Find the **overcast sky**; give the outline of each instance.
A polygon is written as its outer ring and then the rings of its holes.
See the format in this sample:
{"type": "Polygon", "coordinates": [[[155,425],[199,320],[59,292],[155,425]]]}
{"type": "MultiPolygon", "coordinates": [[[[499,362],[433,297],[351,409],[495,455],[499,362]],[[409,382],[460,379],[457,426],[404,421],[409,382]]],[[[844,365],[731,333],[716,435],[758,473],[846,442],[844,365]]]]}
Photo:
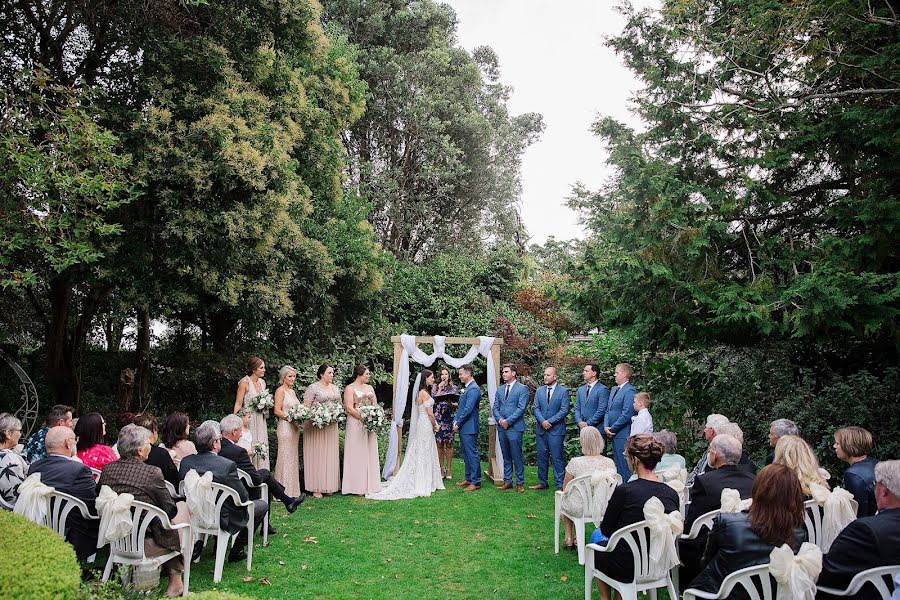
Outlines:
{"type": "Polygon", "coordinates": [[[502,83],[515,87],[509,105],[512,113],[538,112],[543,115],[546,129],[540,141],[529,148],[524,155],[522,213],[533,243],[543,243],[550,235],[563,240],[584,236],[577,215],[563,205],[574,183],[581,181],[591,189],[599,188],[607,173],[603,145],[591,132],[591,125],[599,113],[635,124],[626,109],[627,98],[638,83],[613,52],[603,44],[603,37],[621,32],[625,21],[614,9],[615,0],[442,0],[456,9],[459,19],[458,37],[461,45],[470,51],[481,44],[491,46],[499,57],[502,83]]]}

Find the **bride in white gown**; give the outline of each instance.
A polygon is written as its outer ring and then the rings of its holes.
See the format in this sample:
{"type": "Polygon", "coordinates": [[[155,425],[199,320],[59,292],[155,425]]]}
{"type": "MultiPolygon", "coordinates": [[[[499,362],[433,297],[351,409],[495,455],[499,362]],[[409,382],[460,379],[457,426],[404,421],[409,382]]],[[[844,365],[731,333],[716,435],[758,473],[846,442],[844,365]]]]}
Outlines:
{"type": "Polygon", "coordinates": [[[420,383],[416,403],[412,410],[408,444],[403,463],[399,470],[389,481],[387,485],[381,492],[366,495],[368,499],[383,500],[393,500],[429,496],[437,489],[445,489],[438,456],[435,435],[438,426],[433,413],[434,400],[428,392],[434,382],[434,375],[432,371],[424,369],[418,379],[420,383]]]}

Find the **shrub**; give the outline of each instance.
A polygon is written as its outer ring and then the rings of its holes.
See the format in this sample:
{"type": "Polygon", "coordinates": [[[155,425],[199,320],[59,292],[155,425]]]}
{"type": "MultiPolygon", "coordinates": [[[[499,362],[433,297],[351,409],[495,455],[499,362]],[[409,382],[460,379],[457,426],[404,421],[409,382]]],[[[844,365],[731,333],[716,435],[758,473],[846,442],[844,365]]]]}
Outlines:
{"type": "Polygon", "coordinates": [[[80,569],[73,548],[49,528],[37,525],[20,516],[8,511],[0,511],[0,599],[76,599],[80,582],[80,569]]]}

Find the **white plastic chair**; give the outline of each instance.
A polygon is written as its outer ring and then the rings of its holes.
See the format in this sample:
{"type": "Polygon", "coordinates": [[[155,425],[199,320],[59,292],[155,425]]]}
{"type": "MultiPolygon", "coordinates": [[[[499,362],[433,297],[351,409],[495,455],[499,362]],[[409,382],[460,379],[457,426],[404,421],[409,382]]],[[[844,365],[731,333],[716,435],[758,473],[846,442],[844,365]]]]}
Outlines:
{"type": "MultiPolygon", "coordinates": [[[[813,500],[804,501],[804,523],[808,536],[808,541],[818,546],[824,551],[823,544],[823,536],[824,502],[813,500]]],[[[858,504],[855,500],[851,500],[849,504],[854,508],[854,512],[858,514],[858,504]]]]}
{"type": "Polygon", "coordinates": [[[677,565],[665,572],[662,576],[654,577],[650,571],[651,567],[649,541],[650,531],[646,521],[641,521],[634,524],[624,527],[613,533],[606,546],[591,544],[586,545],[585,574],[585,600],[591,600],[593,579],[597,578],[619,592],[623,600],[637,600],[637,594],[648,590],[651,600],[657,600],[657,588],[666,588],[670,598],[676,599],[678,596],[672,576],[672,570],[677,569],[677,565]],[[626,543],[632,551],[634,570],[634,582],[623,582],[613,579],[595,567],[594,552],[612,552],[619,543],[626,543]]]}
{"type": "Polygon", "coordinates": [[[170,495],[173,499],[180,496],[174,485],[168,480],[164,480],[165,486],[170,495]]]}
{"type": "MultiPolygon", "coordinates": [[[[574,523],[579,563],[583,565],[585,561],[585,526],[587,522],[593,522],[602,518],[602,515],[593,516],[591,508],[593,495],[591,484],[592,473],[575,478],[568,483],[563,491],[555,491],[555,522],[554,535],[555,553],[559,554],[560,521],[563,516],[569,519],[574,523]],[[563,500],[567,495],[576,499],[582,507],[582,516],[575,516],[563,510],[563,500]]],[[[621,476],[615,474],[614,480],[610,485],[608,497],[611,497],[615,487],[622,483],[621,476]]]]}
{"type": "Polygon", "coordinates": [[[244,508],[248,511],[249,519],[246,527],[248,536],[247,547],[247,571],[251,571],[253,548],[254,522],[254,504],[252,499],[242,503],[237,492],[230,487],[212,482],[211,484],[213,497],[211,501],[215,504],[214,523],[212,527],[207,527],[197,521],[197,515],[192,514],[191,523],[195,537],[211,535],[216,537],[216,559],[214,571],[214,583],[219,583],[221,579],[227,550],[229,542],[233,543],[238,534],[231,534],[226,530],[222,530],[219,526],[222,508],[225,501],[230,498],[238,508],[244,508]]]}
{"type": "Polygon", "coordinates": [[[102,470],[90,467],[89,468],[92,474],[93,479],[96,483],[99,479],[102,473],[102,470]]]}
{"type": "Polygon", "coordinates": [[[183,585],[183,597],[188,595],[190,575],[190,562],[192,549],[191,545],[190,524],[184,523],[172,525],[168,516],[163,510],[150,504],[134,500],[131,507],[132,517],[132,528],[130,533],[110,543],[110,554],[104,570],[102,581],[108,581],[114,563],[151,568],[157,568],[168,560],[181,554],[184,562],[183,585]],[[181,537],[182,541],[180,550],[173,550],[161,556],[150,558],[145,557],[145,540],[149,525],[156,517],[165,529],[176,531],[187,528],[189,534],[181,537]]]}
{"type": "Polygon", "coordinates": [[[817,586],[818,591],[838,597],[845,597],[852,596],[860,592],[861,588],[868,583],[873,585],[879,593],[880,600],[890,600],[891,594],[883,578],[886,576],[895,576],[900,573],[900,565],[891,565],[889,566],[877,567],[863,571],[854,576],[845,590],[840,590],[823,586],[817,586]]]}
{"type": "Polygon", "coordinates": [[[3,497],[0,497],[0,509],[11,511],[14,509],[14,504],[11,504],[6,501],[3,497]]]}
{"type": "Polygon", "coordinates": [[[770,575],[768,563],[761,565],[749,567],[734,572],[725,577],[718,591],[711,593],[692,588],[685,590],[683,594],[683,600],[692,600],[699,598],[712,600],[728,598],[733,590],[739,586],[744,588],[751,600],[775,600],[777,585],[774,579],[770,575]]]}
{"type": "MultiPolygon", "coordinates": [[[[253,485],[252,480],[248,473],[240,469],[237,469],[238,476],[248,490],[257,489],[260,491],[260,497],[268,502],[269,498],[268,485],[264,482],[257,486],[253,485]]],[[[268,546],[269,513],[268,510],[263,518],[262,530],[263,540],[263,545],[268,546]]]]}

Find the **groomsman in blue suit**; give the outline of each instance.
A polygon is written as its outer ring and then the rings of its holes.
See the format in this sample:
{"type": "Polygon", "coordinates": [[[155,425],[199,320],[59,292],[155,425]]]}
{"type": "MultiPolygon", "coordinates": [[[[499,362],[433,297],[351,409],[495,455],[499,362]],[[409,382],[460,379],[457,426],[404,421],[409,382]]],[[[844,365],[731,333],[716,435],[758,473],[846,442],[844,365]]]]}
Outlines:
{"type": "Polygon", "coordinates": [[[503,385],[497,390],[492,409],[493,415],[499,427],[498,433],[504,465],[504,485],[500,486],[499,490],[512,489],[513,467],[515,468],[516,492],[524,493],[524,464],[522,452],[522,439],[525,427],[524,422],[524,415],[529,395],[527,387],[517,381],[517,372],[512,364],[503,365],[502,372],[503,385]]]}
{"type": "Polygon", "coordinates": [[[531,490],[548,489],[548,459],[552,460],[556,488],[561,491],[563,484],[565,467],[563,445],[566,427],[566,419],[571,407],[571,402],[568,389],[557,383],[558,377],[557,368],[550,366],[544,370],[544,385],[537,389],[534,400],[533,411],[536,421],[537,459],[539,485],[529,486],[531,490]]]}
{"type": "Polygon", "coordinates": [[[465,487],[464,491],[469,492],[481,489],[481,466],[477,443],[479,428],[479,408],[482,394],[480,388],[474,380],[472,364],[467,364],[460,367],[458,371],[459,377],[464,389],[460,397],[458,408],[453,421],[453,431],[458,432],[460,437],[460,450],[465,466],[465,480],[456,484],[465,487]]]}
{"type": "Polygon", "coordinates": [[[576,423],[580,430],[587,426],[597,427],[603,423],[609,400],[609,388],[598,381],[600,367],[596,364],[592,363],[585,366],[583,370],[583,379],[585,383],[577,391],[574,411],[576,423]]]}
{"type": "Polygon", "coordinates": [[[622,477],[622,481],[627,481],[631,475],[624,453],[625,444],[631,430],[631,419],[635,414],[633,403],[636,391],[629,381],[633,371],[632,366],[626,363],[621,363],[616,366],[614,376],[617,384],[611,391],[606,416],[604,422],[604,430],[608,438],[612,439],[613,451],[613,458],[618,472],[622,477]]]}

